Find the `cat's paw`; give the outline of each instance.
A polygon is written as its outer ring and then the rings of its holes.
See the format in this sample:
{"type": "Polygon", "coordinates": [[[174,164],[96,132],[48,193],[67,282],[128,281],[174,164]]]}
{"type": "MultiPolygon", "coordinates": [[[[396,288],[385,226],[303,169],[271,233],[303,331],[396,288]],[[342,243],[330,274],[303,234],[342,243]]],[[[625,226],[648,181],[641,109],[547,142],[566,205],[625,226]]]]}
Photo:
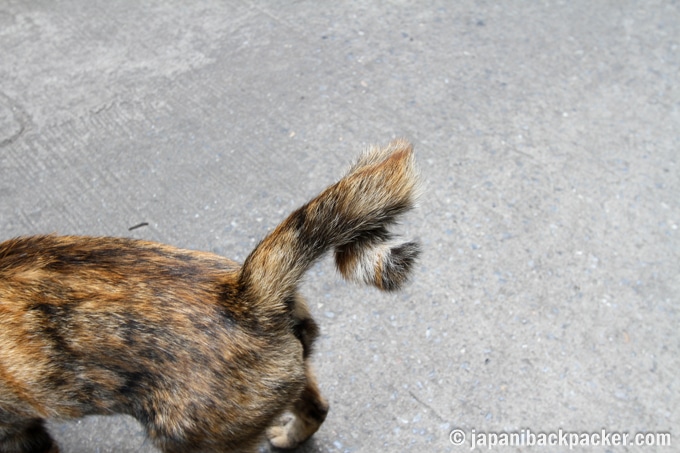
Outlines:
{"type": "Polygon", "coordinates": [[[291,414],[287,414],[280,417],[276,424],[267,429],[266,435],[269,441],[274,447],[285,449],[291,449],[296,447],[304,440],[298,437],[301,432],[299,428],[299,423],[296,417],[291,414]]]}

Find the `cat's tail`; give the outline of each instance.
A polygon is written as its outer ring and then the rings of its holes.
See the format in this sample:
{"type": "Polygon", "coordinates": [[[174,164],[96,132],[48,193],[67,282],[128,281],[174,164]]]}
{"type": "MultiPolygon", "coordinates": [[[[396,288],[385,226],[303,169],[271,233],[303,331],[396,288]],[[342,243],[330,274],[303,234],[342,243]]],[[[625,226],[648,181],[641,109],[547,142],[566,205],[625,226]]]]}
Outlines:
{"type": "Polygon", "coordinates": [[[403,140],[396,140],[383,147],[372,147],[364,153],[341,180],[327,188],[319,195],[295,211],[258,245],[245,260],[240,272],[239,282],[242,293],[255,305],[271,310],[284,309],[306,270],[327,251],[334,250],[337,268],[346,279],[371,284],[383,290],[397,290],[406,279],[419,253],[419,245],[415,242],[395,243],[388,228],[403,214],[413,207],[417,196],[419,179],[411,144],[403,140]]]}

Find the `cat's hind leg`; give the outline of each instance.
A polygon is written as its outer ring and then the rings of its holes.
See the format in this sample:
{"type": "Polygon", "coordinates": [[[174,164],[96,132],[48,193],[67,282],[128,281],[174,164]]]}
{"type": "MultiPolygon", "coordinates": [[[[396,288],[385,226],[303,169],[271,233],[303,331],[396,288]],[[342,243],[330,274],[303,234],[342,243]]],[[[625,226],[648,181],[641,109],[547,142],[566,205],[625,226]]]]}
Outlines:
{"type": "Polygon", "coordinates": [[[315,377],[307,360],[306,365],[306,385],[298,400],[293,405],[288,413],[282,416],[276,424],[267,430],[267,436],[272,445],[278,448],[290,449],[296,447],[315,433],[324,421],[330,406],[320,393],[315,377]]]}
{"type": "Polygon", "coordinates": [[[45,428],[43,420],[39,419],[29,419],[27,420],[12,421],[12,423],[8,423],[3,420],[0,423],[0,452],[5,453],[58,453],[58,448],[45,428]]]}

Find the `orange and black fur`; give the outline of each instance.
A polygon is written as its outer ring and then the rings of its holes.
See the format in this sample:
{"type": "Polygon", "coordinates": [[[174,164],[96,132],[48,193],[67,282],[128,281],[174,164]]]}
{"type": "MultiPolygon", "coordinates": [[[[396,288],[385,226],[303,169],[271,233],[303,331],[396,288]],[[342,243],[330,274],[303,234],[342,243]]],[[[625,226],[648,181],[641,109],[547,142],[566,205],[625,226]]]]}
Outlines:
{"type": "Polygon", "coordinates": [[[414,205],[418,180],[411,145],[399,139],[382,148],[375,147],[366,152],[342,179],[290,215],[252,251],[242,266],[223,257],[140,240],[49,235],[17,238],[0,244],[0,452],[58,452],[43,424],[46,418],[67,419],[93,414],[129,414],[142,422],[151,440],[163,452],[255,451],[265,434],[276,447],[293,448],[313,434],[325,419],[329,407],[319,391],[308,361],[318,329],[297,289],[304,272],[326,252],[333,250],[337,267],[345,278],[372,284],[383,290],[396,290],[405,280],[420,250],[415,242],[394,243],[388,227],[414,205]]]}

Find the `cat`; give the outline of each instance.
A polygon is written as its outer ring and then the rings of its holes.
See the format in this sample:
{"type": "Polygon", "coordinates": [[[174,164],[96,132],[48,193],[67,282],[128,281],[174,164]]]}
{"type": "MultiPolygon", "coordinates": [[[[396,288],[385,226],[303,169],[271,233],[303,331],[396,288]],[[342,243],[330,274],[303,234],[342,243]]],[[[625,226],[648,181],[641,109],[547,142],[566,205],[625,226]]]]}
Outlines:
{"type": "Polygon", "coordinates": [[[415,205],[420,180],[410,143],[398,139],[383,147],[370,147],[340,180],[294,212],[259,243],[241,265],[212,253],[185,250],[157,243],[123,238],[45,235],[14,238],[0,244],[0,453],[56,453],[58,448],[43,425],[45,419],[71,419],[93,414],[128,414],[140,421],[154,445],[164,453],[236,451],[254,452],[265,437],[277,448],[294,448],[316,432],[327,416],[329,405],[320,392],[309,361],[319,329],[297,287],[305,271],[326,252],[333,251],[337,269],[345,279],[370,284],[388,292],[402,287],[421,251],[418,242],[395,242],[388,228],[415,205]]]}

